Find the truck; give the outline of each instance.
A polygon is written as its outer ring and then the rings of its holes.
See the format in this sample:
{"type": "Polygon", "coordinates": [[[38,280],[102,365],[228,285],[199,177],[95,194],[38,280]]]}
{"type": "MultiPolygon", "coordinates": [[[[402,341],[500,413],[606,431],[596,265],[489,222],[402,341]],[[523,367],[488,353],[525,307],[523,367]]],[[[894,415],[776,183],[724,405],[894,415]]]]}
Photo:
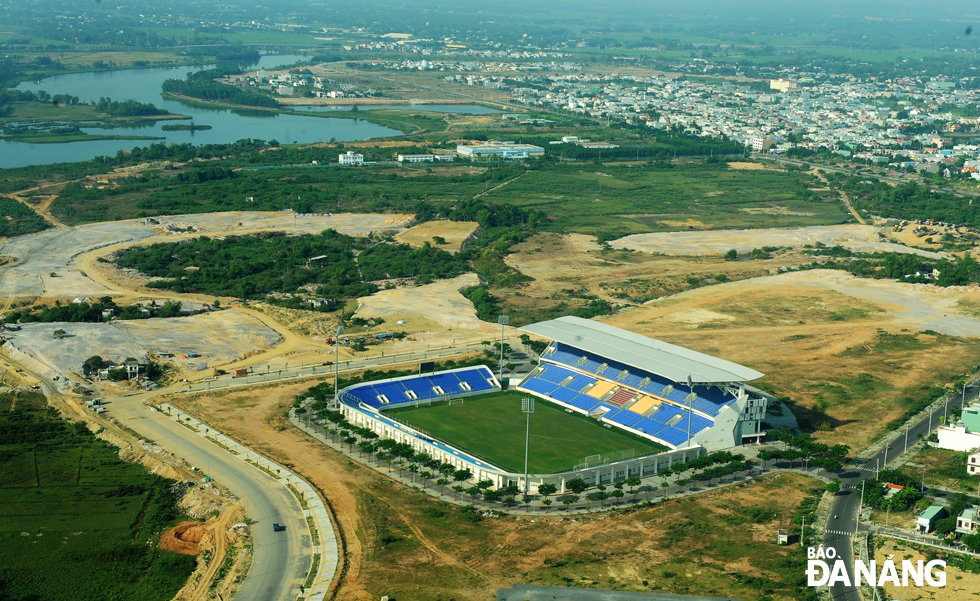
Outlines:
{"type": "Polygon", "coordinates": [[[247,368],[236,368],[233,372],[233,377],[238,377],[245,376],[249,373],[247,368]]]}
{"type": "Polygon", "coordinates": [[[389,333],[379,333],[375,335],[375,338],[381,340],[388,339],[393,337],[393,335],[389,333]]]}
{"type": "Polygon", "coordinates": [[[274,532],[281,532],[286,530],[285,526],[278,525],[280,524],[274,522],[273,527],[274,532]]]}

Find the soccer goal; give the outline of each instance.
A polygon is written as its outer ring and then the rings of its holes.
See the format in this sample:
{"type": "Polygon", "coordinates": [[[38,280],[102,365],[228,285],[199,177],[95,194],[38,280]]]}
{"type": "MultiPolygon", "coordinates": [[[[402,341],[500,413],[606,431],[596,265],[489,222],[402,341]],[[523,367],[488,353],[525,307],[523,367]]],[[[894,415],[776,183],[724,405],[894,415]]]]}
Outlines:
{"type": "Polygon", "coordinates": [[[457,399],[450,398],[448,401],[448,405],[453,406],[451,405],[458,404],[463,404],[464,402],[464,398],[455,398],[457,399]]]}
{"type": "Polygon", "coordinates": [[[425,399],[423,400],[416,400],[414,403],[414,407],[416,408],[428,406],[431,406],[432,400],[430,399],[425,399]]]}

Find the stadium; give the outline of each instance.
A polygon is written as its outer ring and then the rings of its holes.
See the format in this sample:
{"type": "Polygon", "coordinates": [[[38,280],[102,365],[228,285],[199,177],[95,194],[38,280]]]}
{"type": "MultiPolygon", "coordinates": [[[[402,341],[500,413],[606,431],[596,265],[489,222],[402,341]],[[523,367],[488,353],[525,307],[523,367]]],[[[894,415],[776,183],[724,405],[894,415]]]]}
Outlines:
{"type": "Polygon", "coordinates": [[[565,317],[520,328],[525,332],[550,340],[533,370],[522,379],[510,379],[506,390],[487,366],[462,368],[353,385],[339,391],[340,408],[350,423],[376,431],[380,436],[409,444],[439,460],[472,472],[474,481],[490,479],[496,487],[524,486],[525,427],[530,428],[528,485],[533,492],[543,483],[555,484],[562,493],[568,480],[581,478],[591,485],[608,484],[630,477],[644,477],[707,452],[759,441],[764,435],[761,425],[766,413],[767,397],[746,384],[764,375],[750,368],[603,324],[574,317],[565,317]],[[520,401],[529,396],[539,401],[528,425],[520,401]]]}

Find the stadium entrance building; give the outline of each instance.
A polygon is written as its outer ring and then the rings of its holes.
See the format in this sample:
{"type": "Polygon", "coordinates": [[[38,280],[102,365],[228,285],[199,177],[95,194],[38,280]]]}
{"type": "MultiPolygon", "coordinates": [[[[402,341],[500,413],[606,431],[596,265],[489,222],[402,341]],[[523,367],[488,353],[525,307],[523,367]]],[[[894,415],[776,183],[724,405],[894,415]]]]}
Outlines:
{"type": "MultiPolygon", "coordinates": [[[[759,372],[733,363],[596,322],[569,316],[520,328],[525,331],[551,340],[534,371],[518,382],[510,381],[519,391],[545,400],[569,412],[587,415],[606,428],[616,428],[667,447],[666,451],[637,456],[615,455],[590,457],[561,473],[529,475],[528,482],[533,492],[543,483],[555,484],[563,494],[567,481],[581,477],[588,485],[611,484],[629,477],[647,477],[675,464],[688,462],[703,453],[761,440],[764,435],[761,426],[767,407],[767,398],[744,384],[763,375],[759,372]]],[[[404,443],[441,461],[472,472],[474,481],[490,479],[498,488],[515,484],[523,488],[524,474],[505,470],[494,463],[414,427],[385,410],[399,407],[420,406],[501,391],[502,385],[486,365],[351,385],[339,392],[339,408],[350,423],[370,429],[382,437],[404,443]]]]}

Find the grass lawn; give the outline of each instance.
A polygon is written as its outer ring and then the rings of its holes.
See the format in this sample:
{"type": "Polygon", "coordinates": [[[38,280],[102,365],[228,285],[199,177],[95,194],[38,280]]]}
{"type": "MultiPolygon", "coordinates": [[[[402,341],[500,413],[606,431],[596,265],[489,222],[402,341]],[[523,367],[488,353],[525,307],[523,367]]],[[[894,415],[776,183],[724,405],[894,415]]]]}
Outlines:
{"type": "MultiPolygon", "coordinates": [[[[523,470],[526,419],[521,410],[521,399],[527,395],[516,392],[502,392],[466,398],[464,403],[451,405],[441,404],[428,407],[395,409],[386,412],[409,424],[420,428],[452,444],[482,457],[503,468],[517,472],[523,470]]],[[[572,468],[587,456],[632,450],[638,455],[668,449],[650,441],[602,426],[596,421],[577,414],[570,414],[555,405],[536,398],[536,409],[530,420],[529,469],[531,473],[545,474],[572,468]]]]}
{"type": "Polygon", "coordinates": [[[155,544],[159,533],[180,517],[169,491],[172,482],[146,472],[142,465],[121,461],[116,448],[94,437],[82,424],[63,421],[54,410],[46,408],[43,396],[0,394],[0,407],[9,408],[0,415],[0,599],[43,599],[47,601],[131,600],[168,601],[185,583],[196,565],[196,558],[159,549],[155,544]],[[16,399],[14,412],[8,407],[16,399]]]}

